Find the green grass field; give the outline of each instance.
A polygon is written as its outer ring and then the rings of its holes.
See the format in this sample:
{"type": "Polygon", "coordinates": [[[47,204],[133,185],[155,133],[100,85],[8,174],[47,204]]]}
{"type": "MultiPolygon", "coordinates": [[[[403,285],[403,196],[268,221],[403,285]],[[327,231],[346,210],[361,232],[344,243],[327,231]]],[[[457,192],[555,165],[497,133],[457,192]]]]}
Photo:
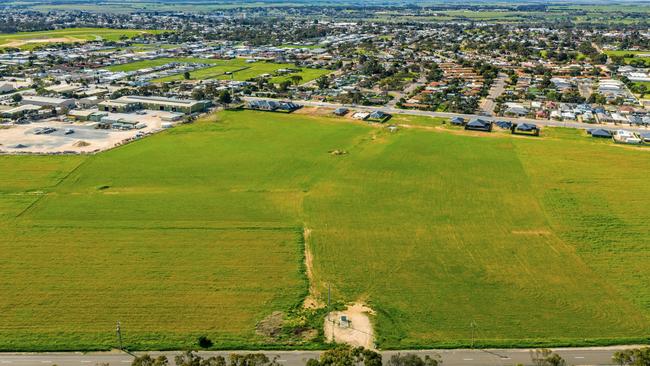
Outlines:
{"type": "Polygon", "coordinates": [[[304,83],[312,81],[320,77],[321,76],[326,75],[332,72],[331,70],[321,69],[303,68],[302,71],[286,75],[273,77],[270,81],[273,83],[278,84],[286,80],[291,80],[291,76],[298,75],[302,77],[300,83],[304,83]]]}
{"type": "MultiPolygon", "coordinates": [[[[295,65],[284,63],[271,63],[263,62],[247,63],[245,59],[240,58],[227,60],[213,59],[185,58],[159,58],[159,59],[140,61],[106,67],[112,71],[131,71],[163,65],[173,62],[200,63],[214,65],[194,71],[190,73],[191,79],[198,80],[213,79],[245,81],[258,77],[264,74],[272,74],[281,69],[296,69],[295,65]],[[228,72],[232,74],[226,74],[228,72]]],[[[304,68],[300,71],[270,78],[272,83],[279,83],[285,80],[289,80],[292,75],[300,75],[302,79],[301,83],[305,83],[316,79],[322,75],[327,75],[332,70],[304,68]]],[[[153,80],[155,82],[166,82],[185,79],[182,74],[177,74],[153,80]]]]}
{"type": "Polygon", "coordinates": [[[604,52],[610,56],[626,56],[633,55],[633,57],[625,57],[624,60],[628,65],[631,61],[636,60],[642,61],[644,63],[648,66],[650,66],[650,57],[646,57],[646,55],[650,55],[650,51],[641,51],[619,50],[608,50],[604,52]]]}
{"type": "MultiPolygon", "coordinates": [[[[192,80],[201,80],[212,79],[246,81],[260,76],[266,74],[272,74],[281,69],[295,69],[296,67],[292,64],[261,62],[247,63],[245,59],[240,58],[229,60],[186,58],[158,58],[160,59],[132,62],[127,64],[117,65],[106,67],[112,71],[132,71],[152,67],[164,65],[172,62],[188,62],[209,64],[214,66],[208,67],[193,71],[189,74],[192,80]]],[[[316,79],[322,75],[328,75],[332,70],[303,68],[300,71],[279,76],[275,76],[271,78],[271,82],[278,84],[284,80],[288,80],[294,75],[300,75],[302,79],[301,83],[305,83],[316,79]]],[[[165,82],[184,79],[183,74],[178,74],[152,80],[155,82],[165,82]]]]}
{"type": "Polygon", "coordinates": [[[430,118],[397,116],[390,122],[412,126],[391,134],[382,129],[337,118],[231,110],[95,156],[1,156],[0,215],[0,350],[104,349],[114,345],[114,324],[120,319],[128,346],[135,349],[191,347],[198,335],[206,334],[220,347],[309,347],[313,344],[268,343],[254,332],[255,324],[274,311],[287,311],[298,305],[308,289],[303,269],[302,230],[311,230],[307,244],[313,254],[314,285],[323,295],[330,284],[335,302],[365,301],[378,313],[373,319],[382,348],[453,347],[470,345],[474,320],[478,346],[582,345],[647,342],[650,329],[650,259],[650,231],[650,187],[647,183],[648,149],[622,147],[587,137],[583,131],[545,128],[541,138],[463,132],[430,118]],[[347,155],[331,155],[335,149],[348,151],[347,155]]]}
{"type": "MultiPolygon", "coordinates": [[[[218,66],[213,66],[196,70],[190,73],[190,78],[194,80],[199,80],[214,79],[219,77],[223,75],[227,72],[231,73],[242,69],[245,66],[229,65],[216,65],[218,66]]],[[[184,74],[177,74],[161,78],[155,79],[154,82],[167,82],[177,80],[184,80],[184,74]]]]}
{"type": "MultiPolygon", "coordinates": [[[[259,76],[265,74],[272,74],[276,72],[280,69],[296,69],[295,65],[291,64],[256,62],[255,63],[247,64],[247,68],[240,71],[235,72],[231,75],[224,75],[216,77],[219,79],[231,79],[241,81],[245,81],[259,76]]],[[[279,83],[285,80],[289,80],[292,75],[300,75],[302,79],[301,83],[305,83],[313,80],[323,75],[329,74],[331,70],[305,68],[301,68],[301,71],[273,77],[269,80],[273,83],[279,83]]]]}
{"type": "MultiPolygon", "coordinates": [[[[229,62],[225,60],[198,58],[158,58],[156,59],[139,61],[123,64],[109,66],[105,68],[115,72],[122,71],[127,72],[164,65],[172,62],[185,63],[193,63],[212,64],[225,65],[229,62]]],[[[243,61],[241,63],[243,66],[243,61]]]]}
{"type": "Polygon", "coordinates": [[[97,40],[108,40],[117,41],[123,36],[131,38],[146,33],[158,33],[162,31],[154,30],[118,29],[100,28],[67,28],[69,29],[35,32],[24,32],[9,34],[0,34],[0,48],[5,47],[13,47],[27,50],[50,43],[62,43],[83,42],[97,40]]]}

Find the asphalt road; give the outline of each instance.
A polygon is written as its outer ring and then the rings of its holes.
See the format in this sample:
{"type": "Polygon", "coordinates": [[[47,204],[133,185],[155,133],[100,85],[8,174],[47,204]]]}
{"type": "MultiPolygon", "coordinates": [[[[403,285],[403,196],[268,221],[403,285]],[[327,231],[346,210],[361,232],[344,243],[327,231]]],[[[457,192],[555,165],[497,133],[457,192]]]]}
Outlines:
{"type": "Polygon", "coordinates": [[[500,73],[494,83],[490,90],[487,98],[485,98],[481,104],[480,108],[484,114],[490,115],[494,115],[494,108],[496,104],[495,99],[504,93],[507,76],[506,74],[500,73]]]}
{"type": "MultiPolygon", "coordinates": [[[[533,123],[540,126],[564,127],[582,129],[602,128],[609,129],[624,129],[630,131],[650,131],[650,128],[639,127],[635,127],[624,124],[614,125],[613,123],[595,124],[590,124],[577,122],[548,120],[521,118],[497,117],[491,117],[472,114],[464,114],[415,110],[401,109],[384,106],[370,106],[348,105],[333,103],[313,101],[294,100],[294,102],[303,106],[333,108],[346,107],[358,111],[371,111],[380,110],[390,114],[415,115],[446,118],[461,117],[466,119],[477,118],[481,118],[485,120],[500,121],[509,121],[517,123],[533,123]]],[[[243,99],[247,101],[252,100],[273,100],[280,101],[285,99],[262,98],[252,97],[244,97],[243,99]]]]}
{"type": "MultiPolygon", "coordinates": [[[[117,352],[91,353],[69,352],[71,353],[0,353],[0,365],[17,366],[37,365],[41,366],[46,365],[71,366],[106,364],[113,365],[129,365],[133,359],[132,355],[117,352]]],[[[496,349],[480,350],[459,349],[455,350],[435,350],[399,351],[403,353],[414,353],[424,355],[438,353],[442,358],[444,366],[478,365],[485,366],[502,366],[522,364],[531,365],[530,351],[525,349],[496,349]]],[[[566,360],[568,365],[612,365],[611,356],[617,350],[635,346],[622,346],[620,347],[579,348],[559,348],[554,350],[566,360]]],[[[263,352],[270,357],[278,356],[278,361],[281,365],[292,366],[304,366],[308,359],[319,357],[320,351],[293,351],[271,352],[263,352]]],[[[231,353],[248,353],[248,351],[227,351],[223,352],[199,352],[202,356],[207,357],[215,355],[221,355],[226,356],[231,353]]],[[[150,352],[153,357],[164,353],[173,365],[173,357],[179,352],[150,352]]],[[[397,351],[386,351],[381,353],[385,362],[397,351]]]]}

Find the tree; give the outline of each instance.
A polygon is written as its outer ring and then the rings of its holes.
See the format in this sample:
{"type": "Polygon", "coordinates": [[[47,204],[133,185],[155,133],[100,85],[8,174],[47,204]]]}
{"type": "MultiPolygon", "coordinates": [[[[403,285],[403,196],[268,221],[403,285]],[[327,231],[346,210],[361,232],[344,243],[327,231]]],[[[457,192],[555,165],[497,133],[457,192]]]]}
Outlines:
{"type": "Polygon", "coordinates": [[[191,76],[189,71],[185,71],[183,75],[183,76],[185,80],[189,80],[191,76]]]}
{"type": "Polygon", "coordinates": [[[296,86],[300,85],[299,84],[303,79],[304,78],[300,75],[292,75],[290,78],[294,85],[296,86]]]}
{"type": "Polygon", "coordinates": [[[284,91],[283,92],[287,91],[290,85],[291,85],[291,81],[289,80],[282,80],[284,81],[280,82],[279,87],[280,91],[284,91]]]}
{"type": "Polygon", "coordinates": [[[175,356],[174,360],[176,365],[179,366],[200,366],[200,364],[202,360],[198,355],[191,351],[188,351],[184,353],[176,356],[175,356]]]}
{"type": "Polygon", "coordinates": [[[510,84],[512,85],[516,85],[519,79],[517,74],[515,73],[513,73],[510,77],[510,84]]]}
{"type": "Polygon", "coordinates": [[[547,358],[547,364],[550,366],[565,366],[566,362],[565,361],[562,357],[555,353],[554,353],[548,357],[547,358]]]}
{"type": "Polygon", "coordinates": [[[192,99],[198,100],[202,100],[206,99],[204,91],[200,89],[197,89],[193,90],[191,95],[192,97],[192,99]]]}
{"type": "Polygon", "coordinates": [[[203,335],[198,338],[198,343],[201,348],[208,348],[212,347],[213,343],[208,337],[203,335]]]}
{"type": "Polygon", "coordinates": [[[633,84],[630,88],[631,91],[640,95],[640,96],[642,99],[647,92],[647,88],[646,85],[642,84],[633,84]]]}
{"type": "Polygon", "coordinates": [[[530,351],[532,363],[536,366],[565,366],[566,362],[562,357],[548,349],[537,349],[530,351]]]}
{"type": "Polygon", "coordinates": [[[163,355],[159,356],[154,359],[148,354],[146,354],[135,358],[132,362],[132,366],[167,366],[169,365],[167,357],[163,355]]]}
{"type": "Polygon", "coordinates": [[[388,362],[387,366],[439,366],[442,362],[441,358],[437,353],[433,356],[425,355],[424,359],[419,356],[415,354],[410,354],[402,355],[398,353],[398,354],[392,356],[388,362]]]}
{"type": "Polygon", "coordinates": [[[329,86],[329,80],[327,76],[323,75],[316,80],[317,86],[318,84],[319,89],[327,89],[329,86]]]}
{"type": "Polygon", "coordinates": [[[612,359],[615,363],[621,366],[630,365],[631,365],[632,361],[632,355],[630,350],[624,350],[622,351],[617,351],[613,354],[612,359]]]}
{"type": "Polygon", "coordinates": [[[23,98],[21,94],[15,93],[17,94],[13,94],[12,97],[13,102],[19,103],[18,102],[22,101],[23,98]]]}
{"type": "Polygon", "coordinates": [[[365,349],[362,347],[353,348],[347,345],[340,345],[333,349],[328,350],[321,354],[320,360],[312,359],[308,360],[307,366],[382,366],[382,359],[380,354],[371,350],[365,349]]]}
{"type": "Polygon", "coordinates": [[[633,349],[629,349],[615,352],[612,359],[616,364],[623,366],[646,366],[650,365],[650,347],[642,347],[644,348],[633,349]]]}
{"type": "Polygon", "coordinates": [[[219,102],[225,105],[226,106],[232,102],[232,98],[230,93],[228,90],[224,90],[220,93],[219,98],[219,102]]]}
{"type": "Polygon", "coordinates": [[[592,93],[588,99],[587,102],[593,104],[606,104],[607,100],[605,96],[599,93],[592,93]]]}
{"type": "Polygon", "coordinates": [[[252,353],[250,354],[241,355],[237,354],[231,354],[229,357],[229,366],[278,366],[277,357],[271,360],[264,354],[258,353],[252,353]]]}
{"type": "Polygon", "coordinates": [[[549,73],[545,73],[542,80],[539,84],[539,87],[542,89],[547,89],[551,87],[552,83],[551,78],[551,74],[549,73]]]}
{"type": "Polygon", "coordinates": [[[532,350],[530,351],[531,359],[532,363],[536,366],[547,366],[546,362],[546,358],[552,353],[552,351],[548,349],[535,349],[537,350],[532,350]]]}

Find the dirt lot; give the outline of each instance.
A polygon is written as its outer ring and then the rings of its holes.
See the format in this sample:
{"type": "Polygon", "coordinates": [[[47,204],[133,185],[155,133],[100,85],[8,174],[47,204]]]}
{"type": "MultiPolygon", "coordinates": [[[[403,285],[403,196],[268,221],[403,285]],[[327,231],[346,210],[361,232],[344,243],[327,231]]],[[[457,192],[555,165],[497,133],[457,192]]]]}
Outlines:
{"type": "Polygon", "coordinates": [[[347,307],[345,311],[339,311],[331,312],[326,318],[324,324],[324,330],[327,341],[332,342],[345,343],[354,346],[361,346],[371,349],[375,349],[374,340],[374,333],[369,316],[374,314],[373,310],[363,304],[357,303],[347,307]],[[348,322],[347,326],[341,322],[341,316],[347,316],[348,322]]]}
{"type": "Polygon", "coordinates": [[[61,37],[57,38],[50,38],[34,39],[16,40],[6,43],[1,46],[6,47],[19,47],[27,44],[38,43],[63,43],[80,42],[84,42],[85,40],[77,38],[71,37],[61,37]]]}
{"type": "Polygon", "coordinates": [[[147,127],[136,130],[115,130],[95,129],[94,123],[84,122],[67,123],[56,120],[51,120],[21,125],[15,125],[0,130],[0,153],[38,153],[42,154],[63,153],[91,153],[106,150],[123,144],[143,134],[153,133],[161,130],[161,120],[156,112],[148,112],[143,115],[128,115],[132,118],[136,118],[140,121],[146,123],[147,127]],[[46,127],[57,129],[53,132],[48,134],[36,134],[37,131],[46,127]],[[66,134],[67,129],[74,132],[66,134]]]}

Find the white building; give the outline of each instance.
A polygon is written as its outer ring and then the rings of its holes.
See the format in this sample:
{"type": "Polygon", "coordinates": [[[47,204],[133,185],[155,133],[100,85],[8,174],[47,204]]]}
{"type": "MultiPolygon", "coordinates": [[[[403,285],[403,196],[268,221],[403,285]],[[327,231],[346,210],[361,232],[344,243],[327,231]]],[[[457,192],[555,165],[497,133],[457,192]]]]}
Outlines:
{"type": "Polygon", "coordinates": [[[56,108],[71,108],[75,106],[75,99],[54,98],[50,97],[34,96],[23,96],[23,99],[21,100],[21,104],[25,105],[48,106],[52,106],[56,108]]]}

